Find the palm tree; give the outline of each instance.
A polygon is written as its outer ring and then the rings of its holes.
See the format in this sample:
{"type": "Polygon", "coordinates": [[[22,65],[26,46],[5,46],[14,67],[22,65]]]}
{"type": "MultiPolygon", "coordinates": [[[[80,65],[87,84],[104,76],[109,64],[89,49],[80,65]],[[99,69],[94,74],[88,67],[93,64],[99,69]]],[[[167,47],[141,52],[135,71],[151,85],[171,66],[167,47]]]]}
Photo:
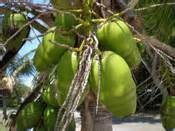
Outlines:
{"type": "MultiPolygon", "coordinates": [[[[161,94],[167,95],[167,90],[168,90],[169,94],[174,95],[174,90],[171,85],[169,89],[164,88],[168,85],[165,83],[169,82],[173,83],[174,77],[172,74],[174,70],[173,69],[173,63],[171,57],[175,59],[174,49],[170,45],[175,42],[174,40],[175,34],[173,28],[175,24],[175,17],[173,5],[174,5],[172,0],[160,0],[156,1],[150,0],[151,1],[145,0],[127,0],[127,2],[123,0],[111,0],[113,1],[105,0],[97,0],[94,6],[97,16],[101,18],[106,18],[110,16],[114,17],[121,16],[120,18],[125,20],[128,25],[139,39],[145,43],[146,49],[146,56],[144,53],[143,60],[143,64],[151,77],[154,84],[157,87],[161,89],[161,94]],[[164,79],[164,83],[160,85],[162,79],[164,79]],[[149,36],[155,37],[151,39],[149,36]],[[162,46],[162,44],[160,41],[164,42],[162,46]],[[115,14],[117,11],[119,14],[115,14]],[[153,64],[147,67],[151,63],[153,64]],[[165,71],[169,73],[165,74],[165,71]],[[164,43],[167,43],[166,46],[164,43]]],[[[112,120],[111,115],[103,105],[100,105],[98,113],[95,112],[97,100],[93,93],[89,93],[82,107],[82,130],[93,131],[93,130],[97,131],[99,130],[108,131],[112,130],[112,120]],[[95,121],[101,118],[100,113],[104,114],[109,118],[103,121],[95,121]]],[[[39,6],[29,3],[29,7],[25,8],[25,5],[15,5],[16,8],[20,9],[24,9],[28,11],[49,25],[53,25],[53,18],[55,14],[51,15],[47,12],[51,11],[45,6],[39,6]],[[47,15],[40,15],[44,13],[47,15]],[[33,9],[32,12],[29,8],[33,9]]],[[[13,74],[13,76],[20,76],[20,74],[27,74],[33,72],[33,67],[30,60],[23,59],[24,61],[14,64],[15,58],[10,65],[6,68],[8,73],[13,74]]],[[[10,57],[5,57],[0,64],[2,68],[10,61],[19,50],[17,50],[14,52],[9,51],[10,55],[7,55],[10,57]]],[[[44,33],[46,29],[44,25],[39,23],[39,24],[34,20],[30,24],[40,31],[44,33]]],[[[152,86],[151,89],[155,90],[158,88],[154,89],[152,86]]],[[[138,80],[137,75],[135,80],[138,80]]],[[[155,95],[153,91],[151,93],[155,95]]],[[[153,101],[152,99],[149,100],[153,101]]]]}
{"type": "Polygon", "coordinates": [[[21,84],[20,79],[23,75],[24,76],[34,75],[35,71],[33,64],[32,64],[30,59],[26,58],[26,56],[22,58],[19,58],[17,55],[15,58],[10,61],[7,67],[5,72],[1,72],[1,89],[3,101],[3,106],[4,118],[7,119],[6,108],[8,105],[12,106],[16,104],[17,104],[16,106],[22,102],[22,98],[26,97],[27,96],[24,96],[28,94],[30,90],[28,89],[27,88],[31,88],[29,87],[27,87],[21,84]],[[23,94],[19,93],[23,90],[23,94]],[[5,99],[9,98],[8,99],[8,100],[5,99]],[[11,103],[14,102],[16,103],[11,103]],[[23,89],[25,88],[27,89],[23,89]],[[6,92],[8,93],[5,93],[6,92]]]}

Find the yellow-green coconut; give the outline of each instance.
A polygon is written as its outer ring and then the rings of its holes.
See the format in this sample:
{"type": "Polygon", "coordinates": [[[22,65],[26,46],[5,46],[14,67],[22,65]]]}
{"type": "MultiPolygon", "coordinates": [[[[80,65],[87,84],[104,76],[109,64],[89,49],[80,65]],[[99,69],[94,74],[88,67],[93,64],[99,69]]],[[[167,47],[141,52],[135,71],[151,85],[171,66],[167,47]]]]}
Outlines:
{"type": "Polygon", "coordinates": [[[97,30],[97,37],[100,43],[100,46],[103,48],[101,49],[113,51],[125,59],[125,60],[131,68],[136,68],[139,64],[141,61],[141,57],[137,47],[133,38],[132,32],[130,30],[127,25],[123,21],[119,20],[115,20],[115,21],[108,22],[106,23],[102,23],[97,30]]]}
{"type": "MultiPolygon", "coordinates": [[[[102,56],[101,67],[101,84],[100,101],[106,106],[108,110],[112,112],[114,116],[120,117],[124,117],[130,115],[135,112],[136,108],[136,86],[131,74],[130,69],[128,65],[123,58],[113,52],[109,51],[105,51],[102,56]]],[[[95,93],[97,95],[99,78],[98,75],[98,64],[97,59],[96,61],[94,57],[90,79],[90,86],[95,93]]]]}
{"type": "Polygon", "coordinates": [[[27,104],[21,111],[17,117],[17,129],[22,130],[28,129],[29,127],[29,129],[35,127],[39,124],[40,121],[42,116],[43,108],[42,104],[38,102],[34,102],[27,104]]]}
{"type": "Polygon", "coordinates": [[[34,58],[34,64],[37,70],[40,72],[44,71],[58,63],[59,60],[66,50],[66,48],[59,46],[53,43],[54,42],[56,42],[60,44],[64,44],[70,46],[74,46],[75,42],[75,36],[73,34],[67,33],[61,33],[60,30],[57,30],[56,27],[52,27],[54,28],[49,29],[44,36],[42,42],[37,49],[34,58]]]}
{"type": "MultiPolygon", "coordinates": [[[[21,28],[28,22],[27,17],[25,15],[18,13],[9,12],[7,13],[6,13],[3,19],[2,24],[3,40],[5,42],[7,40],[15,33],[21,28]]],[[[22,39],[25,39],[28,35],[30,30],[29,26],[25,26],[17,35],[10,40],[6,46],[8,50],[17,50],[22,46],[25,41],[22,39]]]]}

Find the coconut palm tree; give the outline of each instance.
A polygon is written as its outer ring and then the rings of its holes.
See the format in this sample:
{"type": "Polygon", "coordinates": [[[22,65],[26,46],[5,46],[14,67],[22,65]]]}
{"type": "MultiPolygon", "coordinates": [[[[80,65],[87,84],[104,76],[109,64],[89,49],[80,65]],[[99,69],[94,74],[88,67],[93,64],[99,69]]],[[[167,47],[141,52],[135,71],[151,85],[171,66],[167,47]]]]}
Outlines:
{"type": "MultiPolygon", "coordinates": [[[[175,41],[174,40],[175,35],[174,31],[175,23],[174,4],[172,0],[126,0],[128,1],[120,0],[111,0],[113,1],[105,0],[96,0],[93,7],[95,12],[91,12],[95,17],[100,18],[99,21],[109,17],[115,18],[119,16],[125,21],[138,38],[145,44],[146,48],[146,52],[143,56],[143,64],[151,77],[152,77],[152,81],[157,88],[153,88],[151,85],[151,93],[154,96],[158,95],[154,91],[160,88],[161,94],[165,94],[165,97],[168,93],[174,96],[174,90],[173,85],[174,75],[172,75],[174,71],[173,67],[174,61],[170,57],[175,58],[174,52],[174,48],[171,47],[175,41]],[[154,37],[153,39],[146,36],[150,36],[154,37]],[[164,42],[164,46],[160,41],[164,42]],[[161,84],[163,78],[163,84],[161,84]],[[119,14],[114,14],[117,12],[119,14]]],[[[98,98],[95,97],[93,93],[90,92],[87,96],[83,104],[82,109],[82,130],[85,131],[97,131],[99,130],[108,131],[112,130],[112,120],[111,115],[104,106],[100,104],[99,109],[97,115],[95,111],[98,98]],[[101,119],[101,114],[105,115],[108,119],[103,120],[103,123],[101,119]],[[95,120],[101,120],[100,121],[95,120]]],[[[55,14],[50,15],[48,12],[53,10],[48,8],[48,6],[38,6],[33,4],[29,4],[29,7],[25,8],[25,5],[15,5],[16,8],[20,10],[25,10],[27,11],[44,22],[48,25],[52,26],[55,14]],[[44,17],[40,14],[45,13],[44,17]],[[29,8],[33,9],[32,12],[29,8]]],[[[25,60],[16,64],[9,64],[9,68],[8,65],[6,70],[15,76],[21,75],[20,74],[33,71],[33,67],[31,66],[31,62],[25,60]]],[[[9,57],[4,57],[0,64],[3,67],[10,61],[19,50],[20,48],[15,51],[10,51],[7,53],[9,57]]],[[[34,19],[30,24],[41,32],[45,32],[46,26],[42,24],[38,24],[34,19]]],[[[83,7],[84,11],[88,16],[88,12],[85,12],[90,8],[87,6],[83,7]]],[[[82,35],[76,32],[78,37],[78,41],[82,39],[82,35]]],[[[136,75],[135,75],[137,82],[142,83],[138,80],[141,79],[136,75]]],[[[152,96],[149,101],[153,101],[152,96]]],[[[88,18],[84,18],[88,21],[90,16],[88,18]]],[[[88,0],[85,2],[93,2],[88,0]]]]}

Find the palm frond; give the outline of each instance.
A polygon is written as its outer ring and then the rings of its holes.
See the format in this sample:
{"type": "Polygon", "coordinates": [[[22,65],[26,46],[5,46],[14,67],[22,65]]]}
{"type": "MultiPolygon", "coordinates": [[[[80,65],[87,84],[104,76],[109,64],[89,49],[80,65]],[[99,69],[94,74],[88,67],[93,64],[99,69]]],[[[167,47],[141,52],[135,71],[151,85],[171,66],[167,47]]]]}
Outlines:
{"type": "Polygon", "coordinates": [[[150,35],[154,36],[161,40],[161,41],[168,42],[172,34],[173,28],[174,26],[175,28],[175,6],[170,6],[165,4],[165,3],[169,2],[172,2],[172,0],[141,0],[139,3],[139,7],[143,7],[153,5],[160,4],[164,3],[164,5],[155,8],[151,8],[147,10],[143,10],[145,11],[139,13],[143,18],[143,23],[145,31],[150,35]]]}
{"type": "Polygon", "coordinates": [[[22,75],[25,76],[23,75],[29,76],[30,75],[34,75],[35,71],[35,69],[33,65],[31,60],[28,60],[24,61],[24,63],[18,67],[15,71],[15,72],[12,73],[16,73],[16,76],[19,77],[22,75]]]}
{"type": "Polygon", "coordinates": [[[12,76],[18,77],[22,76],[26,75],[24,76],[34,75],[36,71],[34,65],[33,67],[33,62],[26,56],[21,58],[18,56],[16,56],[9,64],[7,68],[7,74],[14,75],[12,76]]]}

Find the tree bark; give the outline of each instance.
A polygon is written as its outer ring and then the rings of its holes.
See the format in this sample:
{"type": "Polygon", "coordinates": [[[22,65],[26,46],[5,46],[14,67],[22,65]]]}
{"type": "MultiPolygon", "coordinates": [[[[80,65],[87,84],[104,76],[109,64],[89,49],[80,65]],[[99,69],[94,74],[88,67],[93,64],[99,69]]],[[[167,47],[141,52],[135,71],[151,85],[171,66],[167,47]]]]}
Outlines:
{"type": "Polygon", "coordinates": [[[96,111],[96,99],[95,95],[91,92],[90,92],[85,99],[84,105],[82,109],[81,110],[81,119],[82,123],[81,127],[81,131],[112,131],[112,116],[110,112],[102,105],[99,105],[97,114],[96,111]]]}
{"type": "Polygon", "coordinates": [[[6,121],[7,117],[7,109],[6,96],[3,95],[2,97],[3,101],[3,112],[4,118],[6,121]]]}
{"type": "Polygon", "coordinates": [[[169,92],[171,96],[175,96],[175,88],[173,86],[171,89],[170,87],[170,92],[169,92]]]}

